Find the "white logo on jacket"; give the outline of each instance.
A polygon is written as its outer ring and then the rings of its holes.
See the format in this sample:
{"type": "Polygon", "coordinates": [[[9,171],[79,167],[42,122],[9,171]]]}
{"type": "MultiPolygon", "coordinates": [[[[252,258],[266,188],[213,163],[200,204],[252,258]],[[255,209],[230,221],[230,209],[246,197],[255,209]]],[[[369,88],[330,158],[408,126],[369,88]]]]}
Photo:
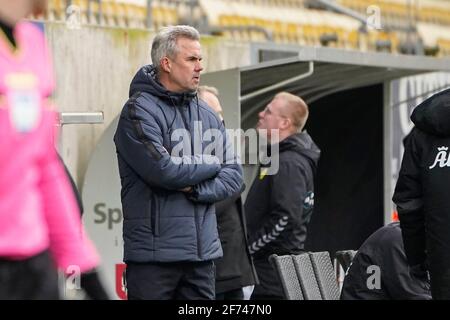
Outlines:
{"type": "Polygon", "coordinates": [[[445,167],[450,167],[450,157],[447,156],[448,147],[442,146],[440,147],[438,147],[438,152],[434,161],[433,165],[429,167],[429,169],[433,169],[438,163],[440,168],[445,167]]]}

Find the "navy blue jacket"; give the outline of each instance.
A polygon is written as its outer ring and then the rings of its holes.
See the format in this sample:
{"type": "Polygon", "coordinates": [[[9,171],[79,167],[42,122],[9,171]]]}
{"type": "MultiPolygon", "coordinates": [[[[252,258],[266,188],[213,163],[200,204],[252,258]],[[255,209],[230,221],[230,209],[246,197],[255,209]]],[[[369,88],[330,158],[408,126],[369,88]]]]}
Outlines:
{"type": "Polygon", "coordinates": [[[204,261],[222,257],[222,251],[217,229],[214,203],[233,195],[242,188],[242,170],[231,149],[230,142],[226,138],[224,126],[214,112],[202,101],[198,99],[195,92],[175,93],[166,90],[156,79],[155,67],[148,65],[140,69],[132,81],[130,88],[129,99],[122,110],[114,140],[116,146],[122,187],[121,196],[124,220],[123,227],[124,249],[124,262],[157,262],[204,261]],[[222,135],[215,145],[204,134],[207,129],[217,129],[213,131],[222,135]],[[188,194],[178,190],[193,185],[194,192],[188,194]],[[207,155],[205,148],[214,151],[207,155]]]}

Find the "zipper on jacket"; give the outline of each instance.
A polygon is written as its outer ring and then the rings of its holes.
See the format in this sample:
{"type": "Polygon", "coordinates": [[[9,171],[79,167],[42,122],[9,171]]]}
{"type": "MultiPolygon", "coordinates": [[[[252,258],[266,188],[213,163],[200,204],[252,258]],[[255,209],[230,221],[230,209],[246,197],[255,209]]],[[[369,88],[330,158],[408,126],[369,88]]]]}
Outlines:
{"type": "MultiPolygon", "coordinates": [[[[200,260],[203,260],[203,257],[201,248],[200,229],[200,224],[199,226],[200,220],[199,222],[200,219],[198,215],[197,204],[195,204],[194,209],[195,218],[197,233],[197,247],[198,255],[200,260]]],[[[193,156],[194,154],[194,150],[193,138],[191,135],[191,152],[193,156]]],[[[189,103],[188,108],[190,108],[190,104],[189,103]]],[[[200,119],[197,119],[197,121],[200,121],[200,119]]],[[[199,141],[199,143],[202,143],[202,141],[199,141]]],[[[192,118],[192,113],[190,113],[191,115],[192,118]]],[[[195,131],[195,126],[194,125],[194,129],[195,131]]],[[[195,136],[195,132],[194,133],[194,138],[195,136]]],[[[198,136],[201,137],[201,135],[198,136]]],[[[198,104],[197,107],[198,109],[198,104]]]]}
{"type": "Polygon", "coordinates": [[[201,249],[201,244],[200,237],[199,226],[198,221],[199,219],[197,211],[197,206],[195,203],[194,208],[194,217],[196,226],[197,240],[197,250],[198,256],[201,260],[203,259],[201,249]]]}
{"type": "MultiPolygon", "coordinates": [[[[199,259],[202,259],[202,254],[200,236],[199,217],[198,218],[197,206],[198,205],[194,204],[194,217],[196,229],[197,245],[197,252],[199,259]]],[[[191,141],[190,145],[191,149],[191,153],[192,157],[194,155],[193,144],[193,139],[191,130],[190,126],[188,126],[187,120],[183,111],[184,110],[178,110],[181,114],[185,127],[189,132],[191,136],[191,141]]],[[[190,102],[187,107],[190,108],[190,102]]],[[[180,107],[183,108],[184,106],[180,107]]]]}
{"type": "MultiPolygon", "coordinates": [[[[191,131],[184,113],[183,110],[179,110],[177,111],[181,113],[181,116],[186,129],[190,131],[189,132],[191,131]]],[[[192,136],[191,138],[191,153],[192,151],[192,136]]],[[[182,106],[181,108],[183,108],[182,106]]]]}
{"type": "Polygon", "coordinates": [[[150,210],[151,210],[151,214],[150,218],[151,220],[151,224],[152,232],[155,237],[159,236],[159,210],[157,207],[155,201],[156,199],[157,198],[152,196],[150,210]]]}

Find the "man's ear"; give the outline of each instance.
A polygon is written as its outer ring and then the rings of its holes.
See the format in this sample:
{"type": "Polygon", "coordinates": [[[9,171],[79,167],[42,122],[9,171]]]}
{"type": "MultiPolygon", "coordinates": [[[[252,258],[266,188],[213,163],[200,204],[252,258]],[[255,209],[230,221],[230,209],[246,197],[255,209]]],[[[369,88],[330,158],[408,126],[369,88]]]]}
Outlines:
{"type": "Polygon", "coordinates": [[[283,118],[282,123],[282,129],[285,129],[291,126],[292,122],[293,121],[289,118],[283,118]]]}
{"type": "Polygon", "coordinates": [[[170,60],[166,57],[165,57],[161,60],[161,64],[162,70],[163,70],[168,73],[172,72],[171,71],[171,64],[170,60]]]}

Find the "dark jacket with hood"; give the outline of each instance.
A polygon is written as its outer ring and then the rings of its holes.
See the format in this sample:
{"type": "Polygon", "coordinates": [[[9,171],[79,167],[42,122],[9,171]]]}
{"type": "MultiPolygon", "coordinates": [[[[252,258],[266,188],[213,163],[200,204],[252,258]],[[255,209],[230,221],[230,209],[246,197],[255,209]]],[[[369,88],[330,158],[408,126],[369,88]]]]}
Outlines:
{"type": "Polygon", "coordinates": [[[393,199],[397,206],[407,258],[411,266],[428,265],[431,276],[431,287],[433,298],[443,298],[450,299],[450,161],[449,153],[450,143],[450,88],[431,97],[416,107],[411,117],[415,126],[405,142],[405,151],[393,199]]]}
{"type": "Polygon", "coordinates": [[[431,300],[430,286],[427,278],[420,278],[410,274],[402,239],[402,234],[399,222],[393,222],[377,230],[362,244],[352,262],[345,277],[341,294],[341,300],[431,300]],[[375,265],[378,269],[374,268],[375,265]]]}
{"type": "Polygon", "coordinates": [[[138,71],[131,83],[129,98],[122,111],[114,138],[117,151],[122,190],[121,195],[123,214],[124,262],[143,262],[205,261],[222,257],[222,252],[217,228],[214,203],[237,193],[242,188],[242,169],[237,163],[225,134],[225,128],[214,112],[203,102],[198,99],[196,93],[174,93],[167,90],[156,80],[156,72],[154,66],[148,65],[138,71]],[[203,139],[205,131],[209,129],[217,129],[221,136],[213,147],[210,140],[203,139]],[[193,185],[193,192],[188,194],[178,190],[193,185]],[[211,155],[203,154],[206,147],[213,151],[211,155]],[[214,155],[214,151],[222,152],[214,155]]]}
{"type": "Polygon", "coordinates": [[[310,220],[314,204],[314,177],[320,155],[320,151],[306,131],[289,136],[279,143],[279,171],[273,175],[266,175],[267,166],[260,166],[258,174],[253,183],[246,200],[245,207],[249,236],[250,248],[255,260],[260,259],[267,260],[268,256],[274,253],[280,255],[302,253],[307,233],[307,226],[310,220]]]}

